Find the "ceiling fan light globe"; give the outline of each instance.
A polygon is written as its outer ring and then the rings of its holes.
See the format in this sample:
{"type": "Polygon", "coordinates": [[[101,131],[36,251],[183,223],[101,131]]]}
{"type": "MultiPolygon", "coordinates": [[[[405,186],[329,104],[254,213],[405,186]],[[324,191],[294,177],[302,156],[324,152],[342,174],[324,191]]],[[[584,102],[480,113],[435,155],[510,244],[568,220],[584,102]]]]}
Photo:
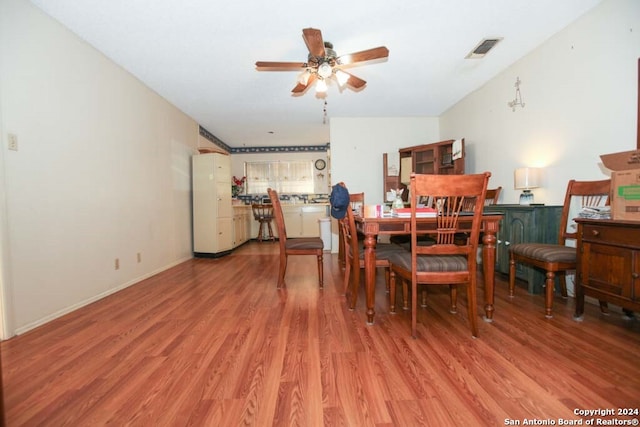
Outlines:
{"type": "Polygon", "coordinates": [[[327,91],[327,86],[326,82],[322,79],[320,79],[316,82],[316,86],[315,86],[317,94],[318,93],[323,93],[327,91]]]}
{"type": "Polygon", "coordinates": [[[332,68],[327,62],[321,64],[318,68],[318,75],[324,79],[330,77],[332,73],[332,68]]]}
{"type": "Polygon", "coordinates": [[[347,65],[351,63],[352,62],[352,58],[351,54],[347,54],[338,58],[337,62],[340,64],[344,64],[347,65]]]}
{"type": "Polygon", "coordinates": [[[304,71],[304,72],[299,75],[298,80],[299,83],[305,85],[305,87],[308,83],[310,76],[310,72],[307,70],[304,71]]]}
{"type": "Polygon", "coordinates": [[[350,75],[340,70],[335,71],[335,76],[337,80],[340,87],[342,87],[346,84],[349,79],[350,75]]]}

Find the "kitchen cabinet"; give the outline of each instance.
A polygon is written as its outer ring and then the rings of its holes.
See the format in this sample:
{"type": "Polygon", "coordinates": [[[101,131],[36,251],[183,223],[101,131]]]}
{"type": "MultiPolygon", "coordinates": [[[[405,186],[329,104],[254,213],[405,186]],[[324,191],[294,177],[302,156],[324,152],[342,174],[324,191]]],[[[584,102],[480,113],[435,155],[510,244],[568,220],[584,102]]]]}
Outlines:
{"type": "Polygon", "coordinates": [[[640,311],[640,222],[628,221],[584,219],[580,218],[575,220],[578,225],[576,288],[576,307],[575,316],[580,320],[584,311],[584,301],[585,295],[620,306],[627,311],[640,311]]]}
{"type": "Polygon", "coordinates": [[[287,232],[287,237],[291,238],[304,237],[320,237],[320,230],[319,219],[328,217],[328,204],[306,204],[304,205],[282,205],[284,219],[287,232]]]}
{"type": "Polygon", "coordinates": [[[233,247],[233,226],[231,192],[230,156],[219,153],[207,153],[192,156],[192,165],[193,219],[193,250],[195,256],[212,257],[222,256],[230,252],[233,247]]]}
{"type": "Polygon", "coordinates": [[[300,208],[300,237],[320,237],[320,228],[319,219],[328,217],[328,210],[326,205],[307,205],[300,208]]]}
{"type": "MultiPolygon", "coordinates": [[[[320,203],[316,204],[281,204],[288,238],[307,237],[320,237],[320,226],[318,220],[321,218],[327,218],[329,214],[329,205],[325,203],[320,203]]],[[[251,224],[250,239],[257,239],[259,228],[259,222],[252,219],[251,224]]],[[[274,219],[272,225],[274,234],[277,239],[278,236],[278,230],[274,219]]]]}
{"type": "MultiPolygon", "coordinates": [[[[502,212],[504,216],[497,234],[496,251],[496,271],[509,275],[509,245],[520,243],[550,243],[557,244],[560,222],[563,206],[526,205],[491,205],[484,208],[484,212],[502,212]]],[[[545,273],[531,266],[516,263],[516,277],[527,282],[528,293],[536,294],[541,293],[545,280],[545,273]]]]}
{"type": "Polygon", "coordinates": [[[253,218],[251,206],[239,205],[241,206],[233,206],[233,237],[234,235],[233,247],[235,248],[241,245],[251,239],[251,233],[253,218]]]}

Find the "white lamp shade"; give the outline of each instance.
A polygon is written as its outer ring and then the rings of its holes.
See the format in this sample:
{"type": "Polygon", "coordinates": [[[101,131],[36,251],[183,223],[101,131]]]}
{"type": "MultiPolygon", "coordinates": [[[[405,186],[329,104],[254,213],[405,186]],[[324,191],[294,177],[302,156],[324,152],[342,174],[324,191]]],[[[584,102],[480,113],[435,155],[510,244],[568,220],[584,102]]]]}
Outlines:
{"type": "Polygon", "coordinates": [[[339,83],[340,87],[344,86],[346,84],[350,77],[350,75],[340,70],[337,70],[335,74],[336,79],[338,80],[338,85],[339,83]]]}
{"type": "Polygon", "coordinates": [[[519,168],[515,170],[514,178],[515,184],[515,189],[530,189],[539,187],[541,184],[542,172],[540,168],[532,168],[527,167],[523,168],[519,168]]]}
{"type": "Polygon", "coordinates": [[[304,71],[304,72],[300,74],[298,78],[298,82],[304,85],[307,85],[311,74],[310,75],[309,71],[304,71]]]}
{"type": "Polygon", "coordinates": [[[318,80],[316,83],[316,92],[321,93],[323,93],[327,91],[327,85],[325,81],[323,80],[318,80]]]}

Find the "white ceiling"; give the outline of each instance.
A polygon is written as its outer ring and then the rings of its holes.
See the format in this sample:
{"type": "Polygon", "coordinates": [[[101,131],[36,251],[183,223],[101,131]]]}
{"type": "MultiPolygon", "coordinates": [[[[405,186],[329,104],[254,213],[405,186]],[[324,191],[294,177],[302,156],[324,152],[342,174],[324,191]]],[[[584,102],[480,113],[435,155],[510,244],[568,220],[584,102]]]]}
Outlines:
{"type": "Polygon", "coordinates": [[[603,0],[409,0],[393,2],[386,0],[326,0],[316,3],[293,0],[239,0],[223,2],[216,0],[31,0],[34,4],[59,21],[191,117],[229,146],[317,145],[329,142],[329,124],[323,124],[324,101],[311,89],[303,96],[292,96],[291,91],[296,84],[297,72],[258,72],[253,64],[257,61],[284,61],[305,62],[308,52],[302,37],[302,28],[320,28],[325,40],[333,43],[338,56],[383,45],[390,50],[388,61],[368,63],[349,71],[368,82],[362,91],[330,87],[326,97],[328,122],[331,117],[384,117],[437,116],[603,0]],[[504,37],[502,41],[483,59],[464,59],[467,54],[485,37],[504,37]]]}

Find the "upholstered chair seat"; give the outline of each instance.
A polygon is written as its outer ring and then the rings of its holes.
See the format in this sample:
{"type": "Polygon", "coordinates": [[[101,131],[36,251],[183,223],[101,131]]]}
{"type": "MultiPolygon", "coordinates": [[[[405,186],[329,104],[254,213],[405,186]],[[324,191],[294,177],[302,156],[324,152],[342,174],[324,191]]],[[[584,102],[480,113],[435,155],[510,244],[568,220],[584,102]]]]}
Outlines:
{"type": "Polygon", "coordinates": [[[287,239],[285,245],[286,249],[296,250],[309,249],[313,250],[316,249],[323,249],[323,242],[321,239],[313,238],[298,238],[294,239],[287,239]]]}
{"type": "MultiPolygon", "coordinates": [[[[467,256],[451,255],[433,255],[429,256],[416,256],[417,270],[424,272],[466,271],[468,270],[467,256]]],[[[411,271],[411,252],[401,253],[397,253],[397,252],[388,257],[389,262],[405,269],[411,271]]]]}
{"type": "MultiPolygon", "coordinates": [[[[402,245],[391,243],[378,243],[375,248],[376,252],[376,259],[388,259],[392,255],[399,253],[409,253],[402,245]]],[[[362,242],[359,242],[358,247],[359,259],[364,260],[364,246],[362,242]]]]}
{"type": "Polygon", "coordinates": [[[576,263],[576,248],[567,246],[563,246],[552,244],[525,243],[527,244],[514,244],[509,248],[516,254],[544,262],[555,262],[576,263]]]}

